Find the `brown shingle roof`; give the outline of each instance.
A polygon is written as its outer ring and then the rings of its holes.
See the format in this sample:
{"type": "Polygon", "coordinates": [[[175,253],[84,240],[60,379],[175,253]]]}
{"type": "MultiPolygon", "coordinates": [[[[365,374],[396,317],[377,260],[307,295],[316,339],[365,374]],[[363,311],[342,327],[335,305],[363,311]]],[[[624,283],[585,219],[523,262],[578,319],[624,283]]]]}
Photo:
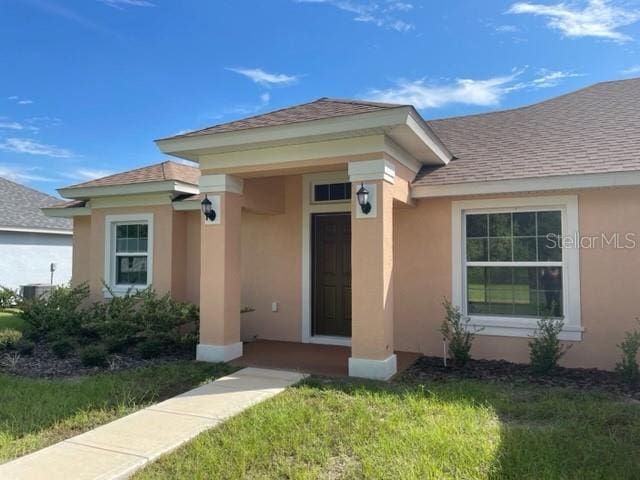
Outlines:
{"type": "Polygon", "coordinates": [[[427,122],[456,158],[447,165],[440,167],[423,167],[413,185],[431,185],[516,179],[575,174],[617,172],[640,170],[640,78],[601,83],[546,101],[526,107],[506,111],[431,121],[427,122]]]}
{"type": "Polygon", "coordinates": [[[230,132],[255,128],[276,126],[323,119],[381,111],[387,109],[401,107],[405,105],[341,99],[321,98],[315,101],[286,108],[222,124],[217,125],[171,137],[176,138],[230,132]]]}
{"type": "Polygon", "coordinates": [[[198,181],[200,176],[200,171],[198,168],[170,161],[160,163],[104,177],[71,186],[65,188],[80,188],[93,187],[112,186],[130,184],[167,181],[172,180],[194,185],[198,185],[198,181]]]}

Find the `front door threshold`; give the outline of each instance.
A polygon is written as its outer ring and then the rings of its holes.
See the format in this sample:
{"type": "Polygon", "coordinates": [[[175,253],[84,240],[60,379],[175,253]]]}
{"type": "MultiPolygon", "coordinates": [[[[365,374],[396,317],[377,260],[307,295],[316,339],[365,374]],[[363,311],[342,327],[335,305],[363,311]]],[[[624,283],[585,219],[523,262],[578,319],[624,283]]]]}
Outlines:
{"type": "Polygon", "coordinates": [[[314,335],[309,338],[308,343],[327,345],[345,346],[350,347],[351,345],[351,337],[334,336],[320,335],[314,335]]]}

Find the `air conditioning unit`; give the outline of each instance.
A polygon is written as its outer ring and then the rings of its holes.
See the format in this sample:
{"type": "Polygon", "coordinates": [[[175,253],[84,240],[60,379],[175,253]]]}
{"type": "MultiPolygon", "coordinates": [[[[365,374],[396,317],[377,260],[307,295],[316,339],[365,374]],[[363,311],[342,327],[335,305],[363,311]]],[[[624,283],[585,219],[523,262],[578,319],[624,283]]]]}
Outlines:
{"type": "Polygon", "coordinates": [[[32,284],[28,285],[24,285],[20,287],[22,299],[26,299],[24,300],[49,296],[48,295],[52,287],[47,284],[32,284]]]}

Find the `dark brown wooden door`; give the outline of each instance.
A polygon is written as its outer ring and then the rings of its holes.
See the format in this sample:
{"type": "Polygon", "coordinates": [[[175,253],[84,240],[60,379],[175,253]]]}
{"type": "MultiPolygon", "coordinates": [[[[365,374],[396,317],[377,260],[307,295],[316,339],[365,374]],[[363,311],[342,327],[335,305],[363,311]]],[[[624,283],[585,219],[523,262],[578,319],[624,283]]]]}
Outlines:
{"type": "Polygon", "coordinates": [[[342,336],[351,337],[351,215],[347,213],[332,214],[313,214],[312,219],[312,276],[313,280],[312,293],[313,335],[342,336]]]}

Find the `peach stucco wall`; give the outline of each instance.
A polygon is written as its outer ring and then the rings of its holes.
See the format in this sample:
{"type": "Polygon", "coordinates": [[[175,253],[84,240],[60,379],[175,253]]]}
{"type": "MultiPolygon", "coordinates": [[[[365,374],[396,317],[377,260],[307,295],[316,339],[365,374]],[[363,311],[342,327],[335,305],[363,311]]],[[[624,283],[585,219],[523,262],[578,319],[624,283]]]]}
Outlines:
{"type": "MultiPolygon", "coordinates": [[[[245,209],[242,213],[242,306],[255,308],[255,312],[243,314],[241,319],[242,327],[242,338],[246,340],[254,337],[292,341],[301,341],[301,288],[302,176],[296,175],[283,177],[283,182],[273,182],[270,186],[284,191],[284,212],[280,214],[257,214],[245,209]],[[272,312],[272,302],[278,302],[278,312],[272,312]]],[[[245,183],[245,189],[252,189],[251,182],[265,182],[259,179],[247,179],[245,183]]]]}
{"type": "Polygon", "coordinates": [[[91,242],[91,216],[79,216],[73,218],[73,244],[72,267],[72,277],[71,281],[73,285],[79,285],[89,280],[90,274],[91,242]]]}
{"type": "MultiPolygon", "coordinates": [[[[395,293],[395,336],[397,349],[421,352],[432,355],[442,355],[441,336],[436,332],[443,317],[441,303],[444,297],[451,298],[451,199],[425,199],[417,202],[415,209],[396,209],[394,236],[396,288],[395,293]]],[[[620,250],[609,247],[597,249],[582,249],[580,253],[580,268],[583,340],[574,344],[561,363],[570,366],[612,368],[619,359],[619,351],[616,346],[623,338],[624,332],[636,326],[634,319],[640,315],[640,305],[637,301],[637,289],[640,282],[640,242],[637,249],[620,250]]],[[[578,191],[579,228],[582,235],[605,233],[640,233],[640,188],[616,188],[578,191]]],[[[480,358],[502,358],[513,361],[528,362],[528,339],[479,335],[473,349],[473,355],[480,358]]]]}

